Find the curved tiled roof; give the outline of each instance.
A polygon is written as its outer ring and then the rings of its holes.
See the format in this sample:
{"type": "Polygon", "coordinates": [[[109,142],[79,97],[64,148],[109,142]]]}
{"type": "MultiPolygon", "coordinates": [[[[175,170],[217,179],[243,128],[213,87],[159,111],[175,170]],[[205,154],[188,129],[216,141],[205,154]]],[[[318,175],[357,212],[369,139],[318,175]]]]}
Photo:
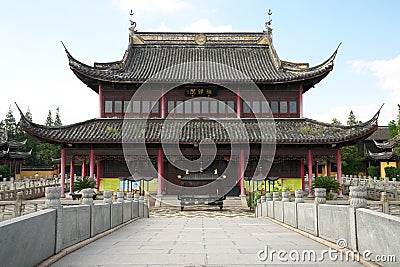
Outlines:
{"type": "Polygon", "coordinates": [[[112,119],[106,118],[94,119],[79,123],[60,127],[51,127],[35,124],[23,118],[22,123],[23,129],[32,135],[50,142],[65,144],[82,143],[121,143],[123,138],[126,142],[139,143],[137,142],[160,143],[162,137],[164,142],[197,143],[205,139],[210,139],[217,143],[228,143],[232,142],[245,143],[275,142],[279,144],[319,144],[330,143],[334,144],[347,143],[369,136],[377,129],[378,112],[369,122],[352,126],[336,126],[305,118],[301,119],[241,119],[220,119],[216,120],[210,119],[193,119],[187,122],[182,119],[112,119]]]}
{"type": "MultiPolygon", "coordinates": [[[[260,42],[210,42],[200,46],[194,42],[164,42],[146,41],[146,43],[136,44],[131,42],[122,60],[108,63],[96,63],[92,67],[77,60],[66,50],[69,60],[69,66],[80,79],[95,91],[99,82],[128,83],[142,83],[150,79],[165,82],[233,82],[250,81],[264,83],[281,83],[311,80],[304,89],[304,91],[325,77],[332,69],[337,50],[328,60],[318,66],[310,67],[305,63],[293,63],[279,60],[277,55],[271,43],[267,44],[260,42]]],[[[223,36],[228,39],[255,37],[261,39],[266,36],[262,33],[230,33],[223,36]]],[[[218,34],[206,34],[214,37],[218,34]]],[[[176,37],[184,39],[185,35],[176,37]]],[[[178,33],[169,33],[173,35],[178,33]]]]}

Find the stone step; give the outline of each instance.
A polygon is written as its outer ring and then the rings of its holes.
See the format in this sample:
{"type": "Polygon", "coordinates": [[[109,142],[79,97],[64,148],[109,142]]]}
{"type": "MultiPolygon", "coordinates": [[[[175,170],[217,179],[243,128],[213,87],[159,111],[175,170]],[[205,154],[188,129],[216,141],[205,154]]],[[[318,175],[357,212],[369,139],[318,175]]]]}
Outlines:
{"type": "MultiPolygon", "coordinates": [[[[180,201],[178,200],[176,195],[163,195],[162,198],[160,205],[161,207],[176,206],[180,206],[180,201]]],[[[227,197],[225,201],[224,199],[224,206],[229,207],[240,207],[242,206],[242,202],[240,197],[227,197]]]]}

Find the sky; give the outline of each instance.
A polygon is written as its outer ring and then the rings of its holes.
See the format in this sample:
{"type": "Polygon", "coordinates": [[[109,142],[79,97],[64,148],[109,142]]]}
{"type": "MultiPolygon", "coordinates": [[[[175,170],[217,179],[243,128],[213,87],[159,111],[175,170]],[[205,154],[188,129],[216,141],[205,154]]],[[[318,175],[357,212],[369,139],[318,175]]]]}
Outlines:
{"type": "Polygon", "coordinates": [[[330,56],[340,43],[342,43],[335,61],[334,70],[323,80],[303,96],[305,117],[329,123],[334,117],[345,124],[351,110],[359,121],[368,121],[376,112],[384,103],[378,125],[385,125],[397,116],[397,106],[400,102],[400,15],[400,1],[384,0],[326,0],[322,1],[308,0],[297,1],[293,0],[250,0],[246,1],[224,0],[37,0],[0,1],[0,76],[1,80],[0,119],[4,118],[11,104],[15,117],[19,118],[14,102],[25,112],[29,108],[36,123],[44,124],[49,110],[53,112],[59,107],[63,124],[70,124],[98,117],[98,95],[80,81],[69,68],[67,57],[60,41],[64,42],[70,53],[77,59],[89,65],[95,62],[106,62],[120,60],[128,46],[129,11],[133,9],[138,32],[143,31],[240,32],[261,32],[268,17],[268,9],[272,9],[273,44],[281,60],[296,62],[308,62],[311,66],[320,64],[330,56]]]}

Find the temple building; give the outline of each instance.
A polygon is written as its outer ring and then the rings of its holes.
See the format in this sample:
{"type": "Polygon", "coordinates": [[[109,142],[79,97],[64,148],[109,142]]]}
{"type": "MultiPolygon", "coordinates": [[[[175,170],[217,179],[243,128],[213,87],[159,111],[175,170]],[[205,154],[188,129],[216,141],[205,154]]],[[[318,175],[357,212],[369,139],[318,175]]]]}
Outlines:
{"type": "Polygon", "coordinates": [[[0,165],[8,166],[12,177],[16,178],[21,172],[23,160],[31,155],[31,152],[22,152],[16,151],[21,147],[26,144],[26,140],[22,142],[16,141],[9,138],[8,134],[6,129],[0,129],[0,165]]]}
{"type": "Polygon", "coordinates": [[[303,117],[303,95],[321,81],[332,71],[337,50],[318,66],[281,60],[274,47],[270,22],[266,23],[266,29],[260,32],[198,33],[174,32],[139,32],[135,30],[136,23],[131,21],[128,47],[121,60],[91,65],[80,62],[65,48],[71,71],[99,97],[99,117],[67,126],[55,127],[40,125],[26,119],[21,112],[23,129],[40,140],[62,145],[61,173],[64,178],[66,165],[74,166],[74,160],[81,160],[84,173],[97,178],[97,187],[101,189],[113,189],[105,186],[110,180],[136,175],[157,178],[157,194],[175,194],[179,180],[187,171],[180,162],[194,163],[190,171],[222,174],[229,179],[229,195],[245,195],[244,178],[258,175],[278,177],[293,189],[306,189],[304,176],[308,176],[309,188],[313,178],[321,172],[318,168],[323,162],[330,177],[334,169],[341,180],[341,160],[340,147],[362,141],[376,130],[379,111],[367,122],[352,126],[338,126],[303,117]]]}
{"type": "Polygon", "coordinates": [[[385,171],[385,167],[394,167],[399,168],[399,156],[394,152],[394,148],[400,144],[400,134],[392,138],[389,138],[389,130],[387,126],[380,126],[376,132],[375,132],[364,141],[365,155],[368,161],[368,165],[371,166],[372,165],[380,167],[380,177],[386,177],[385,171]]]}

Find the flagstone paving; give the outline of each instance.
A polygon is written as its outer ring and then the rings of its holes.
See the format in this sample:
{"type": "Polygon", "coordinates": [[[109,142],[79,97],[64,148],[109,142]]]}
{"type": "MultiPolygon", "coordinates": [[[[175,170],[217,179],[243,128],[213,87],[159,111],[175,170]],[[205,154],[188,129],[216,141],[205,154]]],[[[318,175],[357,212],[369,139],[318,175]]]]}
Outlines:
{"type": "MultiPolygon", "coordinates": [[[[324,260],[306,261],[292,261],[287,253],[283,258],[289,261],[279,260],[276,253],[264,261],[259,259],[258,252],[268,246],[268,252],[283,250],[287,252],[296,251],[301,254],[305,251],[314,250],[318,258],[327,247],[319,243],[264,218],[251,218],[246,216],[226,217],[215,215],[229,214],[228,209],[225,213],[218,211],[204,210],[199,213],[214,214],[214,216],[194,217],[185,217],[179,212],[177,217],[162,216],[160,211],[156,211],[152,214],[161,216],[138,220],[62,258],[51,266],[268,266],[279,266],[283,265],[290,266],[362,266],[358,263],[343,261],[331,261],[326,253],[324,260]]],[[[193,211],[189,210],[182,213],[188,215],[193,211]]],[[[266,256],[262,252],[261,257],[266,256]]]]}

